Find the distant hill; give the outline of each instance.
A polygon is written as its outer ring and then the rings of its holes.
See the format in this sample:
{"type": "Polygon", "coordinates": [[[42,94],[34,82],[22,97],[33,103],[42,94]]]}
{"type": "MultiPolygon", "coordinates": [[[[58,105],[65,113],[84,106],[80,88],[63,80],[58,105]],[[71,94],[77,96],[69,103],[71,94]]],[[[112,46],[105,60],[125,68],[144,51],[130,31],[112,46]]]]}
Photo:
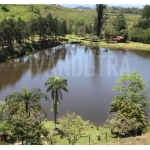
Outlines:
{"type": "MultiPolygon", "coordinates": [[[[140,5],[136,4],[108,4],[108,6],[120,7],[121,8],[130,8],[134,7],[137,8],[141,8],[141,10],[144,6],[144,4],[142,5],[138,4],[140,5]]],[[[145,3],[145,5],[146,5],[146,4],[145,3]]]]}
{"type": "Polygon", "coordinates": [[[89,7],[88,7],[79,6],[75,7],[75,9],[91,9],[93,8],[89,7]]]}

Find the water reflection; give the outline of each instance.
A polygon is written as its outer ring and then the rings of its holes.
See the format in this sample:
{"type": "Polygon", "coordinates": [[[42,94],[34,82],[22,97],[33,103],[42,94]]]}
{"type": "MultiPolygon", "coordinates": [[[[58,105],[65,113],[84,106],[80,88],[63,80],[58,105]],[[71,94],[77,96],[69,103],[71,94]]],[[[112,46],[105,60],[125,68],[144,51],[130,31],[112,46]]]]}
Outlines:
{"type": "MultiPolygon", "coordinates": [[[[126,64],[128,64],[130,72],[134,71],[138,71],[142,72],[143,79],[148,81],[149,86],[150,84],[150,73],[149,69],[150,61],[150,53],[141,51],[131,51],[113,50],[101,48],[85,46],[74,44],[68,44],[64,45],[61,45],[53,48],[40,51],[33,52],[21,58],[14,59],[4,63],[0,63],[0,84],[1,100],[5,99],[5,96],[14,91],[20,92],[23,86],[27,86],[27,88],[31,89],[35,87],[40,87],[43,92],[45,92],[46,88],[44,84],[46,80],[49,76],[57,75],[68,80],[69,94],[63,93],[63,100],[59,106],[59,116],[65,114],[67,110],[71,112],[75,111],[77,114],[82,115],[84,119],[89,119],[93,121],[100,119],[100,121],[105,121],[108,116],[108,110],[112,99],[114,95],[111,89],[115,83],[119,76],[122,71],[121,69],[122,67],[126,68],[126,64]]],[[[46,102],[44,99],[41,103],[46,109],[48,113],[48,119],[53,119],[53,115],[54,114],[50,113],[51,102],[46,102]]]]}

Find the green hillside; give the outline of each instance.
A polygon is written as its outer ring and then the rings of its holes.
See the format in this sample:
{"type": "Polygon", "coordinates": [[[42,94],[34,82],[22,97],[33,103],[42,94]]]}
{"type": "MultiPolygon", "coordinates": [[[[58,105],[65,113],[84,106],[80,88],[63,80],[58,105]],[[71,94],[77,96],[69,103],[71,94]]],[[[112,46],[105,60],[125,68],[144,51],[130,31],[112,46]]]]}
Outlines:
{"type": "MultiPolygon", "coordinates": [[[[77,9],[66,8],[61,6],[49,5],[39,5],[35,4],[37,5],[31,5],[33,6],[33,10],[35,9],[39,9],[40,11],[41,16],[45,17],[48,13],[49,13],[53,14],[51,15],[58,18],[59,19],[64,19],[68,21],[70,19],[72,19],[75,23],[78,20],[83,19],[87,25],[88,22],[93,20],[95,15],[96,15],[96,11],[90,10],[85,10],[81,11],[77,9]]],[[[30,5],[6,5],[6,7],[10,10],[7,12],[3,11],[5,10],[0,9],[0,20],[5,19],[3,18],[7,18],[14,17],[16,20],[19,16],[20,17],[24,20],[27,21],[33,17],[40,15],[35,12],[36,11],[31,11],[30,7],[32,6],[30,5]]]]}
{"type": "MultiPolygon", "coordinates": [[[[65,19],[68,23],[70,19],[75,23],[78,20],[84,20],[86,24],[89,24],[90,22],[94,22],[94,17],[96,16],[96,12],[95,10],[85,9],[81,11],[81,10],[69,8],[54,5],[50,4],[50,5],[43,4],[37,5],[39,4],[31,5],[17,5],[14,4],[10,5],[6,5],[6,6],[9,10],[10,11],[5,11],[0,8],[0,21],[5,18],[15,17],[13,18],[17,19],[19,17],[20,17],[24,20],[27,21],[30,19],[39,15],[36,11],[38,8],[40,11],[41,16],[45,17],[49,12],[50,14],[51,12],[52,16],[56,17],[61,20],[61,19],[65,19]],[[33,11],[31,11],[31,7],[33,7],[33,11]]],[[[140,17],[140,15],[138,14],[124,14],[127,20],[127,22],[129,25],[137,21],[140,17]]],[[[118,13],[109,13],[109,9],[105,11],[107,13],[109,17],[108,16],[107,22],[108,24],[113,22],[118,13]]],[[[1,8],[3,5],[0,6],[1,8]]]]}

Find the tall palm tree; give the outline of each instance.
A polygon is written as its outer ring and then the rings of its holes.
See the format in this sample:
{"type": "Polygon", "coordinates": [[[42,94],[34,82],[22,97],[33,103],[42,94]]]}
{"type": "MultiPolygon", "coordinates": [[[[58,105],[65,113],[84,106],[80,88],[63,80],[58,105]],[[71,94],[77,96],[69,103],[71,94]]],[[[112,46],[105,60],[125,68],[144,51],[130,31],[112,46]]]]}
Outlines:
{"type": "Polygon", "coordinates": [[[103,20],[104,9],[106,9],[106,5],[102,4],[96,4],[97,18],[97,36],[100,36],[101,28],[102,28],[103,20]]]}
{"type": "Polygon", "coordinates": [[[49,77],[47,81],[45,82],[45,86],[48,86],[46,92],[47,92],[51,91],[52,103],[52,112],[54,113],[54,117],[55,129],[56,129],[57,116],[58,112],[58,106],[59,98],[62,99],[62,90],[66,92],[68,92],[67,85],[67,79],[62,79],[58,77],[49,77]]]}
{"type": "Polygon", "coordinates": [[[9,115],[10,117],[17,112],[18,108],[18,103],[23,103],[25,108],[26,114],[27,112],[30,118],[30,114],[31,110],[34,111],[39,110],[39,111],[41,110],[45,112],[46,114],[46,111],[44,109],[40,104],[40,99],[44,97],[47,99],[47,96],[44,94],[40,92],[42,91],[38,88],[34,88],[30,90],[32,91],[28,90],[25,86],[24,88],[23,86],[22,91],[23,92],[19,93],[17,92],[9,94],[10,95],[6,96],[6,102],[5,107],[6,105],[8,110],[9,108],[10,115],[9,115]]]}

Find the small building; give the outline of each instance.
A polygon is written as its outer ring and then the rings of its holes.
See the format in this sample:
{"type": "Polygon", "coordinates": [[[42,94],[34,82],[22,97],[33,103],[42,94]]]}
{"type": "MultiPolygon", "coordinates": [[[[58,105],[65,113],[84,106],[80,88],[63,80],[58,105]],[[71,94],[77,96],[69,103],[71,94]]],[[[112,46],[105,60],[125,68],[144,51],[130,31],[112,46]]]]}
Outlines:
{"type": "Polygon", "coordinates": [[[77,9],[82,12],[84,10],[81,9],[77,9]]]}
{"type": "Polygon", "coordinates": [[[123,37],[121,36],[117,36],[113,38],[106,41],[108,43],[124,43],[125,41],[123,37]]]}

